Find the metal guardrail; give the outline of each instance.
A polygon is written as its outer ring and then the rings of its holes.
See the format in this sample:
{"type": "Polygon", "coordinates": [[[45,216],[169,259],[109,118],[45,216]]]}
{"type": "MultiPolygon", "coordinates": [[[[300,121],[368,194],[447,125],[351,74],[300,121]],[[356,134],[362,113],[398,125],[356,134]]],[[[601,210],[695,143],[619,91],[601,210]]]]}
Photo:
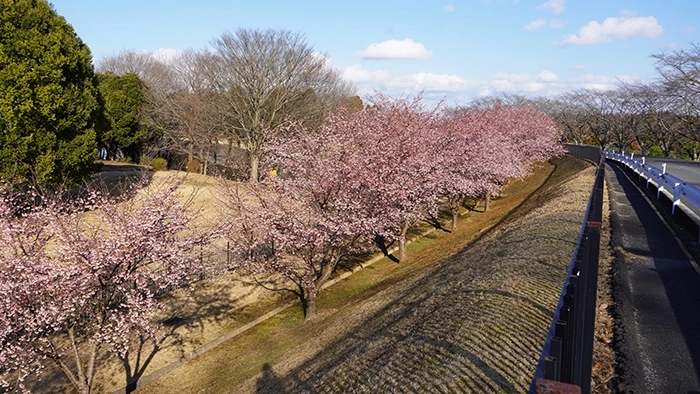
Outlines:
{"type": "Polygon", "coordinates": [[[656,198],[659,199],[662,194],[671,201],[671,214],[674,215],[678,207],[688,216],[697,223],[700,224],[700,218],[696,212],[700,212],[700,189],[666,172],[666,163],[660,169],[645,163],[645,156],[635,160],[634,153],[628,156],[620,153],[605,152],[605,158],[611,160],[619,162],[627,167],[642,179],[646,180],[646,188],[653,184],[656,189],[656,198]]]}
{"type": "Polygon", "coordinates": [[[600,247],[600,234],[601,230],[605,156],[600,148],[577,145],[566,145],[568,154],[589,160],[597,164],[598,168],[588,203],[578,242],[558,304],[528,393],[536,393],[554,389],[560,392],[578,392],[586,394],[590,393],[597,292],[598,262],[600,247]]]}

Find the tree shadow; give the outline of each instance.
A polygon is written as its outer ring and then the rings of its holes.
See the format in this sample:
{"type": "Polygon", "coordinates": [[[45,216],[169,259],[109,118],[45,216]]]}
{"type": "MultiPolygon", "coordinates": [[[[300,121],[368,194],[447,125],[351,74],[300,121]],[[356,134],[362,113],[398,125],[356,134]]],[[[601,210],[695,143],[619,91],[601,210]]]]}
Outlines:
{"type": "MultiPolygon", "coordinates": [[[[160,346],[167,337],[165,337],[153,342],[153,346],[146,351],[145,347],[151,339],[140,335],[138,337],[136,346],[133,352],[131,348],[123,355],[118,355],[124,369],[126,382],[125,391],[128,394],[133,392],[138,388],[138,384],[146,369],[160,349],[160,346]]],[[[172,326],[168,336],[173,334],[175,326],[172,326]]]]}
{"type": "Polygon", "coordinates": [[[389,258],[392,262],[399,263],[399,259],[392,254],[389,253],[389,247],[390,249],[395,242],[394,240],[387,244],[385,237],[381,235],[377,234],[374,239],[374,244],[378,247],[385,257],[389,258]]]}
{"type": "Polygon", "coordinates": [[[269,363],[264,363],[262,370],[262,376],[257,380],[256,385],[256,394],[282,394],[286,393],[286,389],[283,381],[273,370],[269,363]]]}
{"type": "Polygon", "coordinates": [[[451,232],[451,230],[444,227],[443,226],[438,216],[443,216],[441,215],[436,216],[431,213],[428,213],[424,220],[427,223],[435,229],[440,230],[444,232],[451,232]]]}

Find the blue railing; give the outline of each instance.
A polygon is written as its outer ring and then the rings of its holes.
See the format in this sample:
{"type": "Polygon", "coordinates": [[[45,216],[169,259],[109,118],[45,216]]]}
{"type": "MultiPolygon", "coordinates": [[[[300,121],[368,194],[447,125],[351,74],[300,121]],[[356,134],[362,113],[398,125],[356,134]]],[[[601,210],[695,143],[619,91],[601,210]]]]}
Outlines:
{"type": "MultiPolygon", "coordinates": [[[[656,198],[659,199],[663,196],[671,203],[670,209],[672,215],[676,215],[678,208],[699,227],[700,225],[700,189],[691,184],[666,172],[666,164],[663,164],[661,169],[650,165],[646,163],[645,157],[635,157],[633,154],[629,155],[611,152],[605,152],[606,159],[615,161],[637,175],[640,181],[643,181],[643,186],[648,189],[653,186],[656,190],[656,198]]],[[[698,233],[698,241],[700,241],[700,230],[698,233]]]]}

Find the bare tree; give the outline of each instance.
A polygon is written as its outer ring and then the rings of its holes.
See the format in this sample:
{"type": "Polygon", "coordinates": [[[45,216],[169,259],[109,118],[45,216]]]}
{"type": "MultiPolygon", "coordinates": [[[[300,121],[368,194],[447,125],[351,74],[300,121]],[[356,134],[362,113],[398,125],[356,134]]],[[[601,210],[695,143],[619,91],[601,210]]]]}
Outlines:
{"type": "Polygon", "coordinates": [[[217,151],[221,139],[222,122],[221,115],[216,105],[218,93],[208,77],[215,56],[206,51],[186,50],[168,66],[171,78],[167,89],[154,92],[155,104],[152,109],[152,119],[162,128],[164,141],[168,150],[174,153],[187,155],[188,170],[206,174],[211,158],[217,151]]]}
{"type": "Polygon", "coordinates": [[[533,101],[538,108],[552,117],[562,131],[564,140],[577,144],[585,144],[591,142],[591,134],[586,121],[586,110],[583,105],[577,94],[568,93],[551,98],[538,98],[533,101]]]}
{"type": "Polygon", "coordinates": [[[692,44],[689,49],[651,55],[656,61],[656,66],[663,88],[663,93],[671,103],[672,111],[676,117],[677,123],[677,132],[687,141],[681,145],[695,161],[699,158],[698,145],[700,145],[700,45],[692,44]]]}
{"type": "Polygon", "coordinates": [[[682,101],[687,112],[693,111],[696,115],[700,112],[700,45],[696,44],[692,44],[689,50],[680,50],[667,53],[653,54],[652,58],[656,59],[656,67],[665,88],[665,93],[682,101]]]}
{"type": "Polygon", "coordinates": [[[639,127],[635,131],[636,140],[645,156],[651,146],[658,146],[665,158],[679,145],[679,136],[675,131],[674,123],[675,117],[671,112],[670,103],[663,91],[663,85],[656,83],[649,84],[643,83],[636,83],[632,84],[624,83],[620,85],[620,89],[626,92],[628,103],[631,108],[631,115],[637,117],[639,127]]]}
{"type": "Polygon", "coordinates": [[[326,57],[317,53],[307,44],[303,35],[287,31],[238,29],[235,33],[227,32],[211,42],[220,64],[211,77],[224,98],[225,109],[229,116],[227,126],[229,138],[236,140],[238,145],[248,152],[251,182],[257,182],[259,162],[270,136],[280,131],[287,122],[298,122],[313,130],[330,108],[343,103],[353,92],[352,88],[329,63],[326,57]]]}
{"type": "Polygon", "coordinates": [[[110,71],[118,75],[123,75],[129,73],[137,74],[151,92],[167,91],[171,85],[172,78],[170,75],[170,70],[167,64],[155,58],[152,53],[146,52],[138,52],[134,50],[124,50],[113,56],[104,57],[97,61],[96,68],[97,72],[106,72],[110,71]]]}

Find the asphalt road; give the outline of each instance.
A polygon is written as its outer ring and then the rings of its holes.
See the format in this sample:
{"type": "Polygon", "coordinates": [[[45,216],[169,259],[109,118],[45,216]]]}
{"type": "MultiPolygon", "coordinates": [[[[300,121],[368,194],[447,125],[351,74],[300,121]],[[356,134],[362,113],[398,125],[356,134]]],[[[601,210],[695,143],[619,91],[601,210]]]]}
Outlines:
{"type": "Polygon", "coordinates": [[[658,168],[662,169],[663,162],[667,164],[666,168],[666,172],[686,182],[700,188],[700,162],[697,162],[664,158],[646,158],[646,163],[658,168]]]}
{"type": "Polygon", "coordinates": [[[613,243],[618,251],[615,272],[613,276],[616,318],[620,323],[616,338],[620,359],[619,391],[630,393],[700,393],[700,275],[694,262],[687,256],[679,242],[666,225],[643,193],[617,165],[607,165],[606,176],[610,199],[613,243]]]}

